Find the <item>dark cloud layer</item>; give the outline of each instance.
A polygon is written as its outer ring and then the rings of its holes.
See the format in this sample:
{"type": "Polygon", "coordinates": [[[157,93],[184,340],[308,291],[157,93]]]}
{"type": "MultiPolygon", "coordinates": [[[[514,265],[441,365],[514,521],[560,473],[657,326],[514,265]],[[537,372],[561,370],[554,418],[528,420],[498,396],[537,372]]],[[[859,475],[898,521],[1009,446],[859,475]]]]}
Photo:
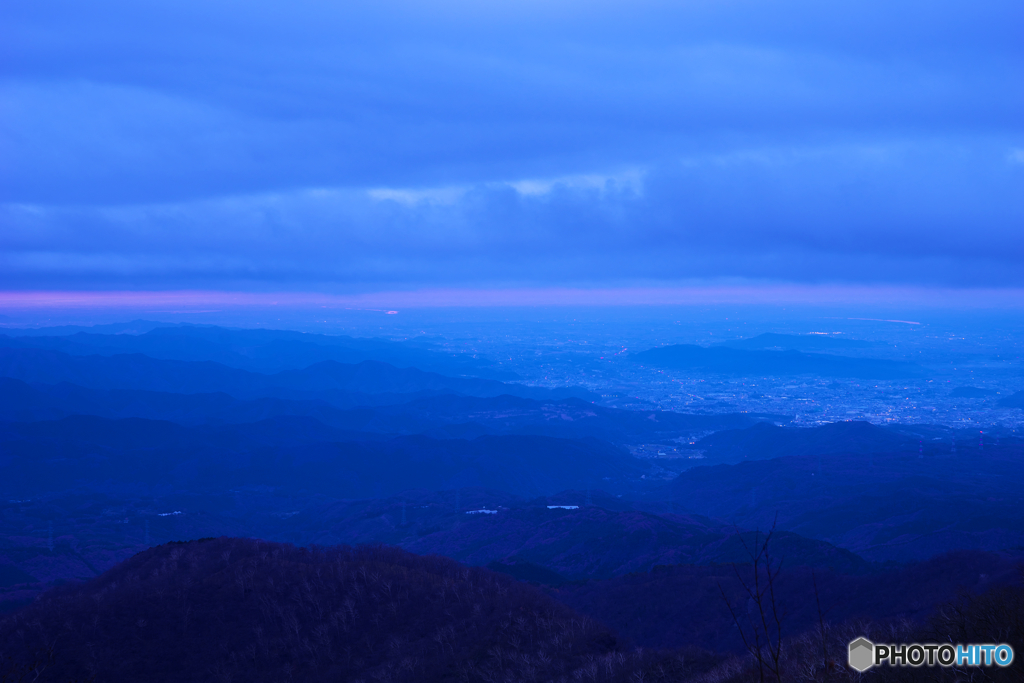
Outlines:
{"type": "Polygon", "coordinates": [[[614,285],[719,278],[1024,286],[1024,50],[1016,32],[1024,21],[1021,3],[835,2],[539,2],[45,3],[14,0],[0,9],[0,286],[7,288],[70,287],[363,289],[418,286],[614,285]]]}

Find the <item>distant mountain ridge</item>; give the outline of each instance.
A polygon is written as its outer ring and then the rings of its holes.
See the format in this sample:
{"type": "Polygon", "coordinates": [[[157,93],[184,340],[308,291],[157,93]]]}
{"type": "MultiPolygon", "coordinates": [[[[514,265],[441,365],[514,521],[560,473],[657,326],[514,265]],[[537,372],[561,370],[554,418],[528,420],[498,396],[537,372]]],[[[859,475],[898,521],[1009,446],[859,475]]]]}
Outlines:
{"type": "Polygon", "coordinates": [[[701,439],[688,448],[701,450],[709,463],[735,463],[747,460],[760,460],[791,456],[912,452],[918,449],[918,439],[863,421],[841,421],[816,427],[780,427],[764,422],[745,429],[722,430],[701,439]]]}
{"type": "Polygon", "coordinates": [[[68,325],[33,327],[0,327],[10,337],[65,337],[80,333],[99,335],[119,335],[123,334],[136,335],[144,334],[154,329],[162,327],[170,327],[193,326],[185,323],[170,323],[139,319],[126,322],[90,325],[68,325]]]}
{"type": "Polygon", "coordinates": [[[367,360],[387,363],[402,368],[414,367],[429,371],[458,376],[464,375],[506,380],[519,379],[515,374],[484,359],[420,347],[406,343],[372,338],[358,338],[266,329],[236,329],[203,325],[173,325],[137,321],[127,324],[106,327],[113,333],[104,334],[56,328],[49,334],[38,334],[47,330],[31,331],[19,336],[17,330],[6,330],[6,334],[0,334],[0,347],[45,349],[76,355],[97,355],[142,354],[162,360],[195,361],[214,361],[230,367],[265,373],[304,368],[322,361],[356,364],[367,360]],[[136,330],[145,330],[140,334],[124,333],[136,330]]]}
{"type": "Polygon", "coordinates": [[[870,348],[878,345],[876,343],[834,335],[816,334],[792,334],[764,333],[753,337],[733,340],[722,342],[717,345],[731,348],[751,350],[767,350],[771,349],[826,352],[850,349],[861,349],[870,348]]]}
{"type": "Polygon", "coordinates": [[[717,374],[749,376],[798,375],[815,375],[827,377],[848,377],[870,379],[891,379],[920,376],[925,369],[913,363],[880,359],[856,358],[830,354],[806,353],[799,351],[749,350],[724,346],[703,347],[695,345],[682,344],[658,347],[634,354],[629,358],[636,363],[679,370],[717,374]]]}

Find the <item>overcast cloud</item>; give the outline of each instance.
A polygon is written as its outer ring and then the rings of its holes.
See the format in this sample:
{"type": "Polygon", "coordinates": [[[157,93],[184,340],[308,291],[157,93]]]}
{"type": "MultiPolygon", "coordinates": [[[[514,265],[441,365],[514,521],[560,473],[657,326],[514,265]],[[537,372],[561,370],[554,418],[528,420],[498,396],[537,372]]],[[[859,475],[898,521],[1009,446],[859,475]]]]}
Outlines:
{"type": "Polygon", "coordinates": [[[345,291],[436,286],[614,286],[728,278],[809,282],[1024,286],[1024,6],[1019,2],[559,2],[110,2],[81,3],[10,0],[0,10],[0,288],[231,288],[345,291]]]}

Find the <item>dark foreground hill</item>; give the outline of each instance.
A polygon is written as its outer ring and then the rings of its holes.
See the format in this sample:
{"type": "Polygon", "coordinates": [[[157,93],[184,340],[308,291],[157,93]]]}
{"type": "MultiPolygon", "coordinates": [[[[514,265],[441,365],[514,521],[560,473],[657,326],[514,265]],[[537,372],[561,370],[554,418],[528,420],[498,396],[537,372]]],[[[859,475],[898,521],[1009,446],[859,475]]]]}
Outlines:
{"type": "Polygon", "coordinates": [[[51,681],[94,680],[112,683],[206,681],[624,681],[637,674],[650,677],[657,669],[677,677],[703,670],[715,662],[708,655],[683,657],[623,651],[612,632],[542,594],[539,590],[500,574],[435,557],[420,557],[389,547],[307,549],[253,540],[223,538],[165,545],[143,552],[90,582],[52,591],[24,610],[0,622],[0,679],[51,681]]]}
{"type": "MultiPolygon", "coordinates": [[[[54,589],[26,608],[0,620],[0,680],[145,682],[210,681],[436,681],[733,683],[772,680],[838,681],[859,680],[845,665],[845,643],[862,634],[878,642],[1009,642],[1021,652],[1024,623],[1024,590],[1008,576],[1010,558],[962,554],[882,574],[850,577],[790,567],[773,584],[784,622],[778,674],[764,677],[750,656],[714,655],[695,646],[675,647],[682,642],[705,642],[741,653],[738,628],[749,631],[761,619],[739,582],[751,577],[750,567],[665,567],[604,582],[566,585],[548,594],[509,577],[442,558],[416,556],[392,547],[303,548],[249,539],[220,538],[169,544],[143,551],[91,581],[54,589]],[[632,644],[586,613],[599,615],[636,640],[632,644]],[[968,591],[955,598],[950,594],[961,582],[968,591]],[[931,611],[928,621],[912,619],[931,611]]],[[[871,679],[881,682],[969,680],[923,668],[873,671],[871,679]]],[[[1019,680],[1019,668],[989,672],[985,680],[1019,680]]]]}
{"type": "MultiPolygon", "coordinates": [[[[1002,586],[1022,586],[1024,551],[1005,553],[958,551],[909,565],[880,567],[869,573],[851,574],[841,568],[809,567],[796,558],[791,563],[782,544],[776,544],[772,553],[782,567],[773,585],[784,637],[794,637],[817,627],[821,605],[821,617],[832,623],[862,620],[882,623],[906,620],[921,624],[936,614],[938,607],[962,594],[977,595],[1002,586]]],[[[550,589],[550,593],[577,610],[610,626],[620,635],[642,646],[658,648],[686,643],[718,651],[743,652],[743,643],[724,598],[742,607],[741,614],[748,619],[748,598],[737,576],[751,582],[751,562],[742,563],[737,556],[737,564],[664,566],[607,580],[569,583],[550,589]]],[[[755,546],[747,539],[748,548],[755,546]]]]}

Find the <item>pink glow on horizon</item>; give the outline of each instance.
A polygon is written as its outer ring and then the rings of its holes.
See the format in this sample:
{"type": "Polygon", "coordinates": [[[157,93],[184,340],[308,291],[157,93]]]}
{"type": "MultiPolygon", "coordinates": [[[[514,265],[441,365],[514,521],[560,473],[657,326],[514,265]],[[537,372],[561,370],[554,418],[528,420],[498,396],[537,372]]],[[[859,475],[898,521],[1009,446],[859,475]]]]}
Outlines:
{"type": "Polygon", "coordinates": [[[227,309],[280,307],[284,308],[377,309],[390,314],[404,308],[472,307],[507,306],[511,307],[753,304],[806,305],[877,304],[967,308],[1024,308],[1024,289],[956,289],[946,288],[773,284],[769,285],[719,285],[709,286],[605,288],[431,289],[339,295],[303,292],[266,293],[192,290],[156,291],[0,291],[0,310],[93,309],[180,309],[173,312],[210,312],[227,309]]]}

